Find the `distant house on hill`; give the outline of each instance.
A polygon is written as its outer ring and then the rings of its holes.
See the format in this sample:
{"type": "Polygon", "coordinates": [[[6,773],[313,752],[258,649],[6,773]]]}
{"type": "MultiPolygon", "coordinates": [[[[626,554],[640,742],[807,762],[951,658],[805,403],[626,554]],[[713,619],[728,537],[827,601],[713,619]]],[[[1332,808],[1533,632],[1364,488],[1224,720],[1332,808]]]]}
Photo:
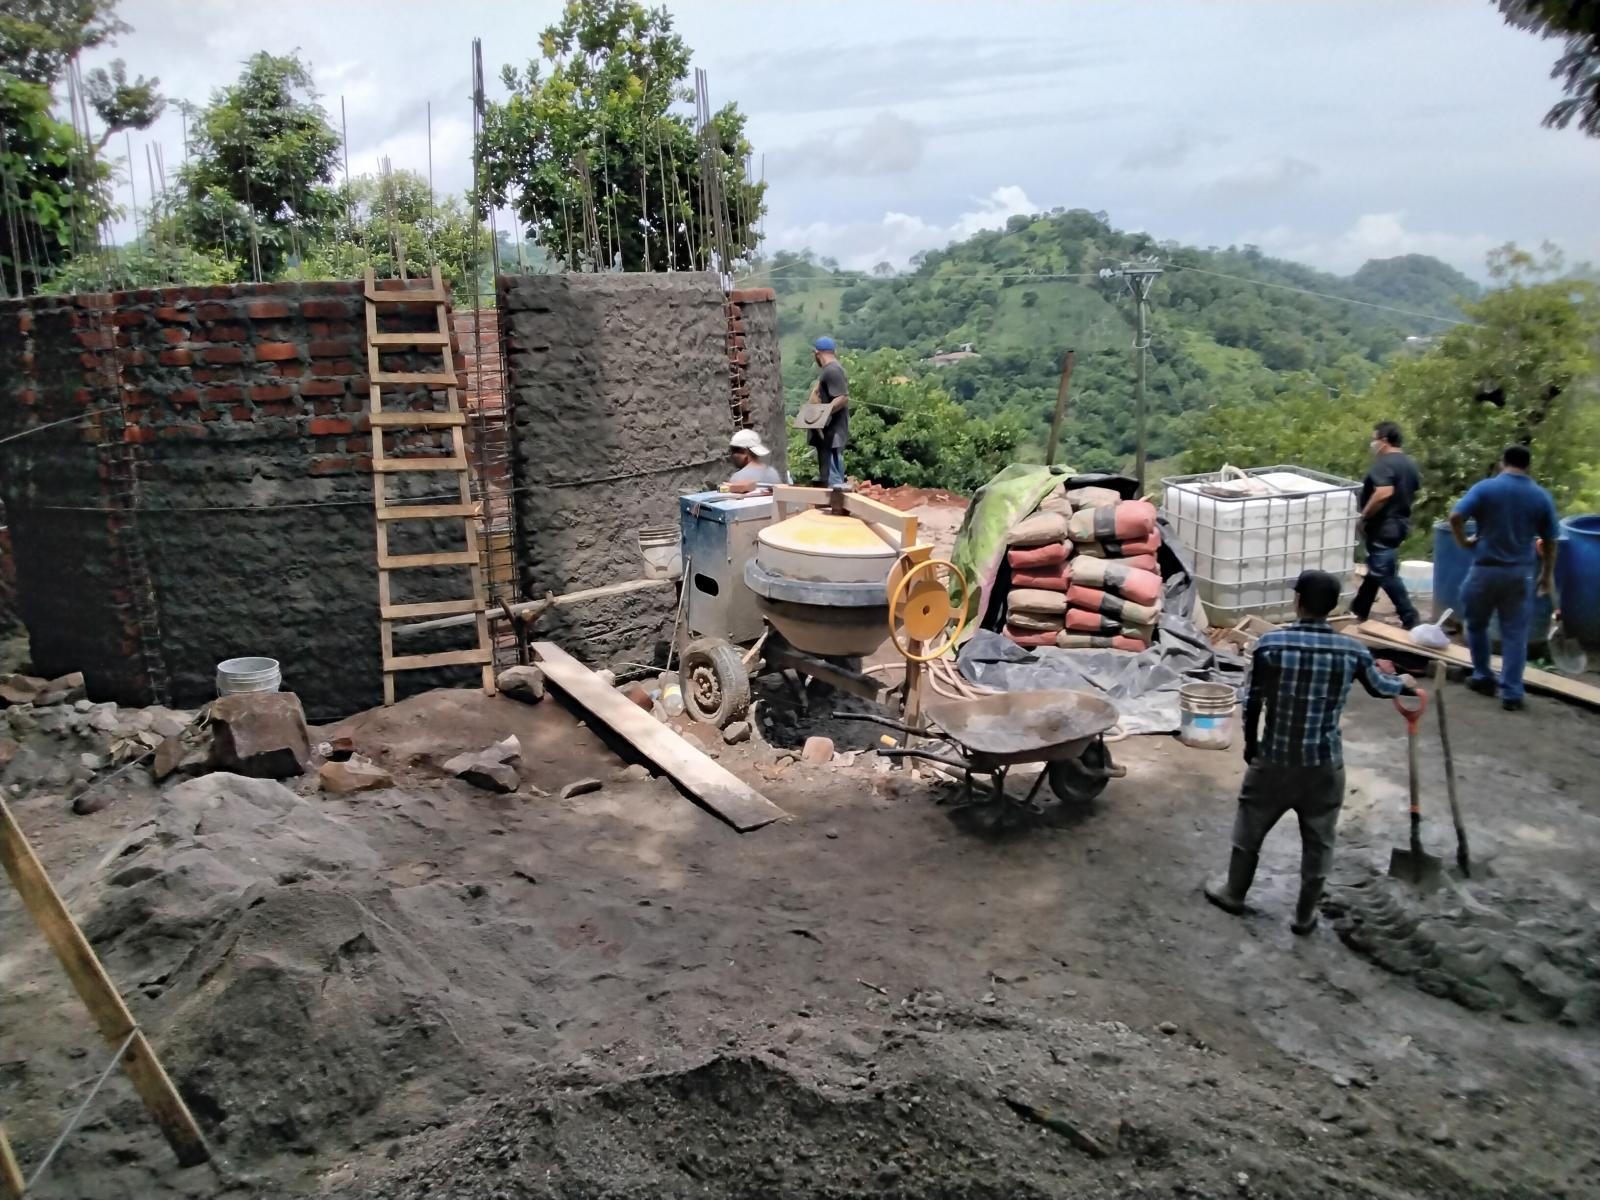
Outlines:
{"type": "Polygon", "coordinates": [[[961,343],[955,351],[942,351],[934,353],[927,361],[933,365],[939,367],[949,366],[971,358],[982,357],[973,348],[973,343],[961,343]]]}

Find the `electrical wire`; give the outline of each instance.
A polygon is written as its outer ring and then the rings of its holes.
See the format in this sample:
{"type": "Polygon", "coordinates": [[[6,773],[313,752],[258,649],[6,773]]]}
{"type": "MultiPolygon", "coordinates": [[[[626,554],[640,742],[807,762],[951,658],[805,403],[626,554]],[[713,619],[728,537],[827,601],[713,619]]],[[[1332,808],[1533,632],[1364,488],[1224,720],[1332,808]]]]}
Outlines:
{"type": "Polygon", "coordinates": [[[1167,263],[1165,269],[1171,271],[1183,271],[1216,277],[1276,290],[1280,290],[1342,303],[1371,308],[1420,319],[1435,321],[1456,326],[1477,324],[1476,322],[1430,314],[1369,301],[1241,276],[1175,263],[1167,263]]]}

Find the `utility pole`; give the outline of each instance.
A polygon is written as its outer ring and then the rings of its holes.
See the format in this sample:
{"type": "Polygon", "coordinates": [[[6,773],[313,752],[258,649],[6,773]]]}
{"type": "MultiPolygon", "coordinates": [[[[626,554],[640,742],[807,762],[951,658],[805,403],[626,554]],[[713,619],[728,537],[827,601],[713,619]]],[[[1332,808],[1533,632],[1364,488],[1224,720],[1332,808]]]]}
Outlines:
{"type": "Polygon", "coordinates": [[[1146,359],[1149,342],[1147,327],[1148,299],[1150,290],[1164,270],[1152,260],[1140,263],[1126,262],[1115,269],[1105,268],[1098,273],[1102,279],[1122,278],[1136,299],[1136,337],[1134,345],[1136,352],[1136,476],[1140,493],[1144,492],[1147,451],[1146,359]]]}

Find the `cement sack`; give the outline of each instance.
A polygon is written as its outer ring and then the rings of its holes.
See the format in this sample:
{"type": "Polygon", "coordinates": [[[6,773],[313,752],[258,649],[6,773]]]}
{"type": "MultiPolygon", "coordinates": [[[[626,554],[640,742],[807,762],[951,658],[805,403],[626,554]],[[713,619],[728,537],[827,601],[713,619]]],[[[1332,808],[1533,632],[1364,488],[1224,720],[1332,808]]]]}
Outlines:
{"type": "Polygon", "coordinates": [[[1049,497],[1040,503],[1038,511],[1042,512],[1059,514],[1070,517],[1075,510],[1072,502],[1063,495],[1057,494],[1049,497]]]}
{"type": "Polygon", "coordinates": [[[1064,587],[1061,591],[1030,588],[1013,588],[1006,598],[1008,611],[1018,611],[1031,613],[1038,615],[1064,614],[1067,608],[1067,602],[1064,587]]]}
{"type": "Polygon", "coordinates": [[[1083,649],[1109,649],[1137,653],[1142,652],[1148,648],[1147,644],[1136,639],[1122,635],[1110,636],[1079,634],[1065,631],[1055,636],[1055,647],[1066,650],[1083,649]]]}
{"type": "Polygon", "coordinates": [[[1147,605],[1128,600],[1112,592],[1074,584],[1068,588],[1068,601],[1071,606],[1091,612],[1099,613],[1119,622],[1143,625],[1153,625],[1158,618],[1162,607],[1161,601],[1147,605]]]}
{"type": "Polygon", "coordinates": [[[1011,526],[1007,534],[1007,545],[1011,547],[1033,547],[1066,541],[1068,532],[1068,518],[1059,513],[1036,512],[1011,526]]]}
{"type": "Polygon", "coordinates": [[[1060,614],[1041,615],[1019,611],[1012,611],[1007,614],[1007,625],[1017,632],[1035,633],[1046,632],[1053,634],[1061,631],[1064,623],[1060,614]]]}
{"type": "Polygon", "coordinates": [[[1147,605],[1154,605],[1163,595],[1162,578],[1157,572],[1135,569],[1122,561],[1089,557],[1081,557],[1073,561],[1073,582],[1083,586],[1113,592],[1124,599],[1147,605]]]}
{"type": "Polygon", "coordinates": [[[1017,645],[1028,647],[1056,646],[1059,631],[1041,631],[1037,632],[1021,629],[1009,623],[1004,628],[1004,636],[1017,645]]]}
{"type": "Polygon", "coordinates": [[[1096,486],[1085,486],[1065,491],[1065,498],[1072,506],[1073,510],[1114,507],[1123,501],[1121,494],[1114,489],[1096,486]]]}
{"type": "Polygon", "coordinates": [[[1161,542],[1158,534],[1143,538],[1124,541],[1113,539],[1073,543],[1079,553],[1096,557],[1125,559],[1137,557],[1154,559],[1160,548],[1161,542]]]}
{"type": "Polygon", "coordinates": [[[1065,563],[1070,556],[1072,551],[1070,543],[1055,542],[1035,547],[1009,550],[1007,554],[1008,565],[1014,570],[1033,570],[1055,566],[1065,563]]]}
{"type": "Polygon", "coordinates": [[[1155,534],[1157,511],[1153,505],[1144,500],[1132,500],[1105,507],[1079,510],[1069,520],[1070,537],[1074,542],[1110,541],[1124,542],[1145,540],[1155,534]]]}
{"type": "Polygon", "coordinates": [[[1039,589],[1058,592],[1065,592],[1071,584],[1071,568],[1069,564],[1024,571],[1014,571],[1012,577],[1012,585],[1014,589],[1039,589]]]}

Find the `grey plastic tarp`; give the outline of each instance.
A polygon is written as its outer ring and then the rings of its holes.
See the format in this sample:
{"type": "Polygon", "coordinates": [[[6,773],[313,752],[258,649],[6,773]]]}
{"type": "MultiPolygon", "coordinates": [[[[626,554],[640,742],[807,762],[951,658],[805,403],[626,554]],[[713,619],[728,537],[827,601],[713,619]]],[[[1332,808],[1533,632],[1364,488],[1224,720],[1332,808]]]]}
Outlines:
{"type": "Polygon", "coordinates": [[[1214,648],[1192,619],[1195,597],[1191,558],[1171,527],[1162,519],[1161,567],[1164,577],[1164,602],[1156,642],[1140,653],[1112,650],[1064,650],[1051,647],[1025,648],[990,630],[976,630],[961,649],[957,663],[962,676],[974,683],[1004,691],[1060,689],[1099,693],[1118,707],[1120,728],[1129,734],[1172,733],[1180,727],[1179,687],[1189,681],[1219,682],[1242,688],[1246,683],[1249,661],[1214,648]]]}

